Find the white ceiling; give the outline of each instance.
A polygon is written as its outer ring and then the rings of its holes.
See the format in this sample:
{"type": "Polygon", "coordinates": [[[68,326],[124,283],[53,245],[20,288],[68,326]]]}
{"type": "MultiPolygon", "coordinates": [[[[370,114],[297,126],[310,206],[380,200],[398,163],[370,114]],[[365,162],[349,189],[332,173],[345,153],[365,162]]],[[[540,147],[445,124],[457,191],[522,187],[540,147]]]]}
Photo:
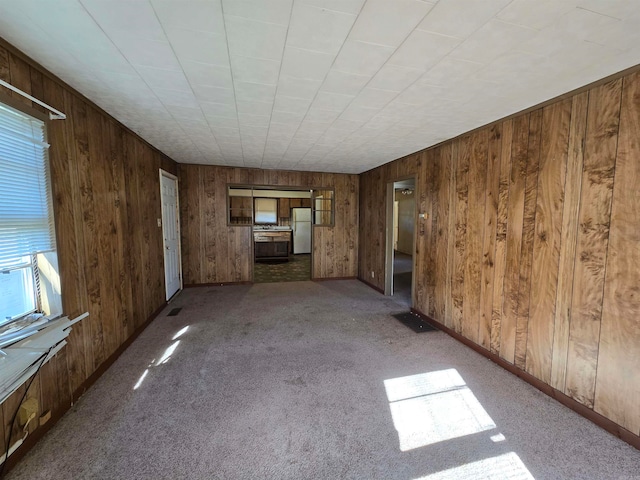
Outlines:
{"type": "Polygon", "coordinates": [[[640,0],[102,0],[0,0],[0,35],[82,93],[177,162],[254,167],[358,173],[465,132],[631,66],[640,63],[640,0]]]}

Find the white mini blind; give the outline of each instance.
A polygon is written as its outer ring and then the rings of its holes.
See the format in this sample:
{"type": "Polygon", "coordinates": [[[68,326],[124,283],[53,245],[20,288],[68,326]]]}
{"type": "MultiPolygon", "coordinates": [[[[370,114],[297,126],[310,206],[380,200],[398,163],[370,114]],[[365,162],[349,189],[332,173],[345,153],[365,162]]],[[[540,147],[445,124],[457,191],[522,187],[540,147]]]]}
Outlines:
{"type": "Polygon", "coordinates": [[[0,270],[14,264],[17,258],[55,249],[55,238],[48,156],[48,147],[44,122],[5,105],[0,104],[0,270]]]}

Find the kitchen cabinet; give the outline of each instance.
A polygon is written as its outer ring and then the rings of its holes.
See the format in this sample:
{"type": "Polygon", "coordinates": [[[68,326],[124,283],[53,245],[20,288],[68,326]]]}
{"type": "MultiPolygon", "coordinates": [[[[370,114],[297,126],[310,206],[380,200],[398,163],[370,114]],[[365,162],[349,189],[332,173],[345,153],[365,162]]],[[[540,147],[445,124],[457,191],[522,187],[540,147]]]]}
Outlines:
{"type": "Polygon", "coordinates": [[[256,261],[265,260],[273,260],[275,259],[288,260],[290,237],[290,231],[284,231],[280,232],[254,232],[254,255],[256,261]]]}

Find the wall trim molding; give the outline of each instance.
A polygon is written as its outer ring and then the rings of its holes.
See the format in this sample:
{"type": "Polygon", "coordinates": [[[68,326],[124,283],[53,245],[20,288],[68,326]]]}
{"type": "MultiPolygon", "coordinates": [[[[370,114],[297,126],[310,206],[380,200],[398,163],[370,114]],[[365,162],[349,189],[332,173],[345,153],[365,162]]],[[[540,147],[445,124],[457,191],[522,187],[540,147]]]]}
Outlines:
{"type": "Polygon", "coordinates": [[[376,291],[381,294],[384,295],[384,290],[376,286],[364,279],[360,277],[357,277],[357,279],[363,283],[376,291]]]}
{"type": "Polygon", "coordinates": [[[64,415],[95,382],[109,369],[118,358],[137,338],[162,311],[169,304],[165,301],[161,306],[156,309],[147,319],[143,324],[136,328],[132,334],[75,390],[72,394],[70,404],[64,406],[52,412],[51,418],[46,424],[39,427],[32,433],[28,435],[24,442],[7,460],[4,474],[6,474],[16,466],[37,443],[64,415]]]}
{"type": "Polygon", "coordinates": [[[582,404],[523,370],[519,368],[479,345],[418,310],[412,307],[410,311],[419,316],[426,322],[437,328],[495,363],[509,372],[523,380],[550,397],[617,437],[639,450],[640,450],[640,437],[609,419],[582,404]]]}
{"type": "Polygon", "coordinates": [[[353,276],[345,276],[343,277],[319,277],[311,278],[311,281],[318,282],[330,281],[339,280],[354,280],[358,279],[357,277],[353,276]]]}
{"type": "Polygon", "coordinates": [[[185,284],[183,287],[184,289],[189,288],[207,287],[218,286],[222,286],[245,285],[252,285],[255,283],[251,281],[241,281],[237,282],[217,282],[207,283],[185,284]]]}

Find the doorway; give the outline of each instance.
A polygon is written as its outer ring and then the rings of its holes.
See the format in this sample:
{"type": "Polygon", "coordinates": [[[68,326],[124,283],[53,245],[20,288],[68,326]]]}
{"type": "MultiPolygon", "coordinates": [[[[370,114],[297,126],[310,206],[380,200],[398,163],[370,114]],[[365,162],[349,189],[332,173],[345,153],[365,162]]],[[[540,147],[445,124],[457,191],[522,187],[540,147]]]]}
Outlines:
{"type": "Polygon", "coordinates": [[[406,179],[390,182],[387,189],[387,232],[385,294],[394,296],[397,302],[409,307],[413,306],[414,261],[415,243],[416,193],[416,186],[415,177],[406,179]]]}
{"type": "Polygon", "coordinates": [[[265,283],[299,281],[307,281],[311,279],[312,231],[311,190],[268,187],[252,187],[254,213],[253,226],[254,260],[253,271],[253,283],[265,283]]]}
{"type": "Polygon", "coordinates": [[[165,273],[166,300],[172,298],[176,293],[182,289],[181,260],[179,216],[178,187],[177,177],[165,171],[160,169],[161,210],[161,220],[163,235],[164,265],[165,273]]]}

